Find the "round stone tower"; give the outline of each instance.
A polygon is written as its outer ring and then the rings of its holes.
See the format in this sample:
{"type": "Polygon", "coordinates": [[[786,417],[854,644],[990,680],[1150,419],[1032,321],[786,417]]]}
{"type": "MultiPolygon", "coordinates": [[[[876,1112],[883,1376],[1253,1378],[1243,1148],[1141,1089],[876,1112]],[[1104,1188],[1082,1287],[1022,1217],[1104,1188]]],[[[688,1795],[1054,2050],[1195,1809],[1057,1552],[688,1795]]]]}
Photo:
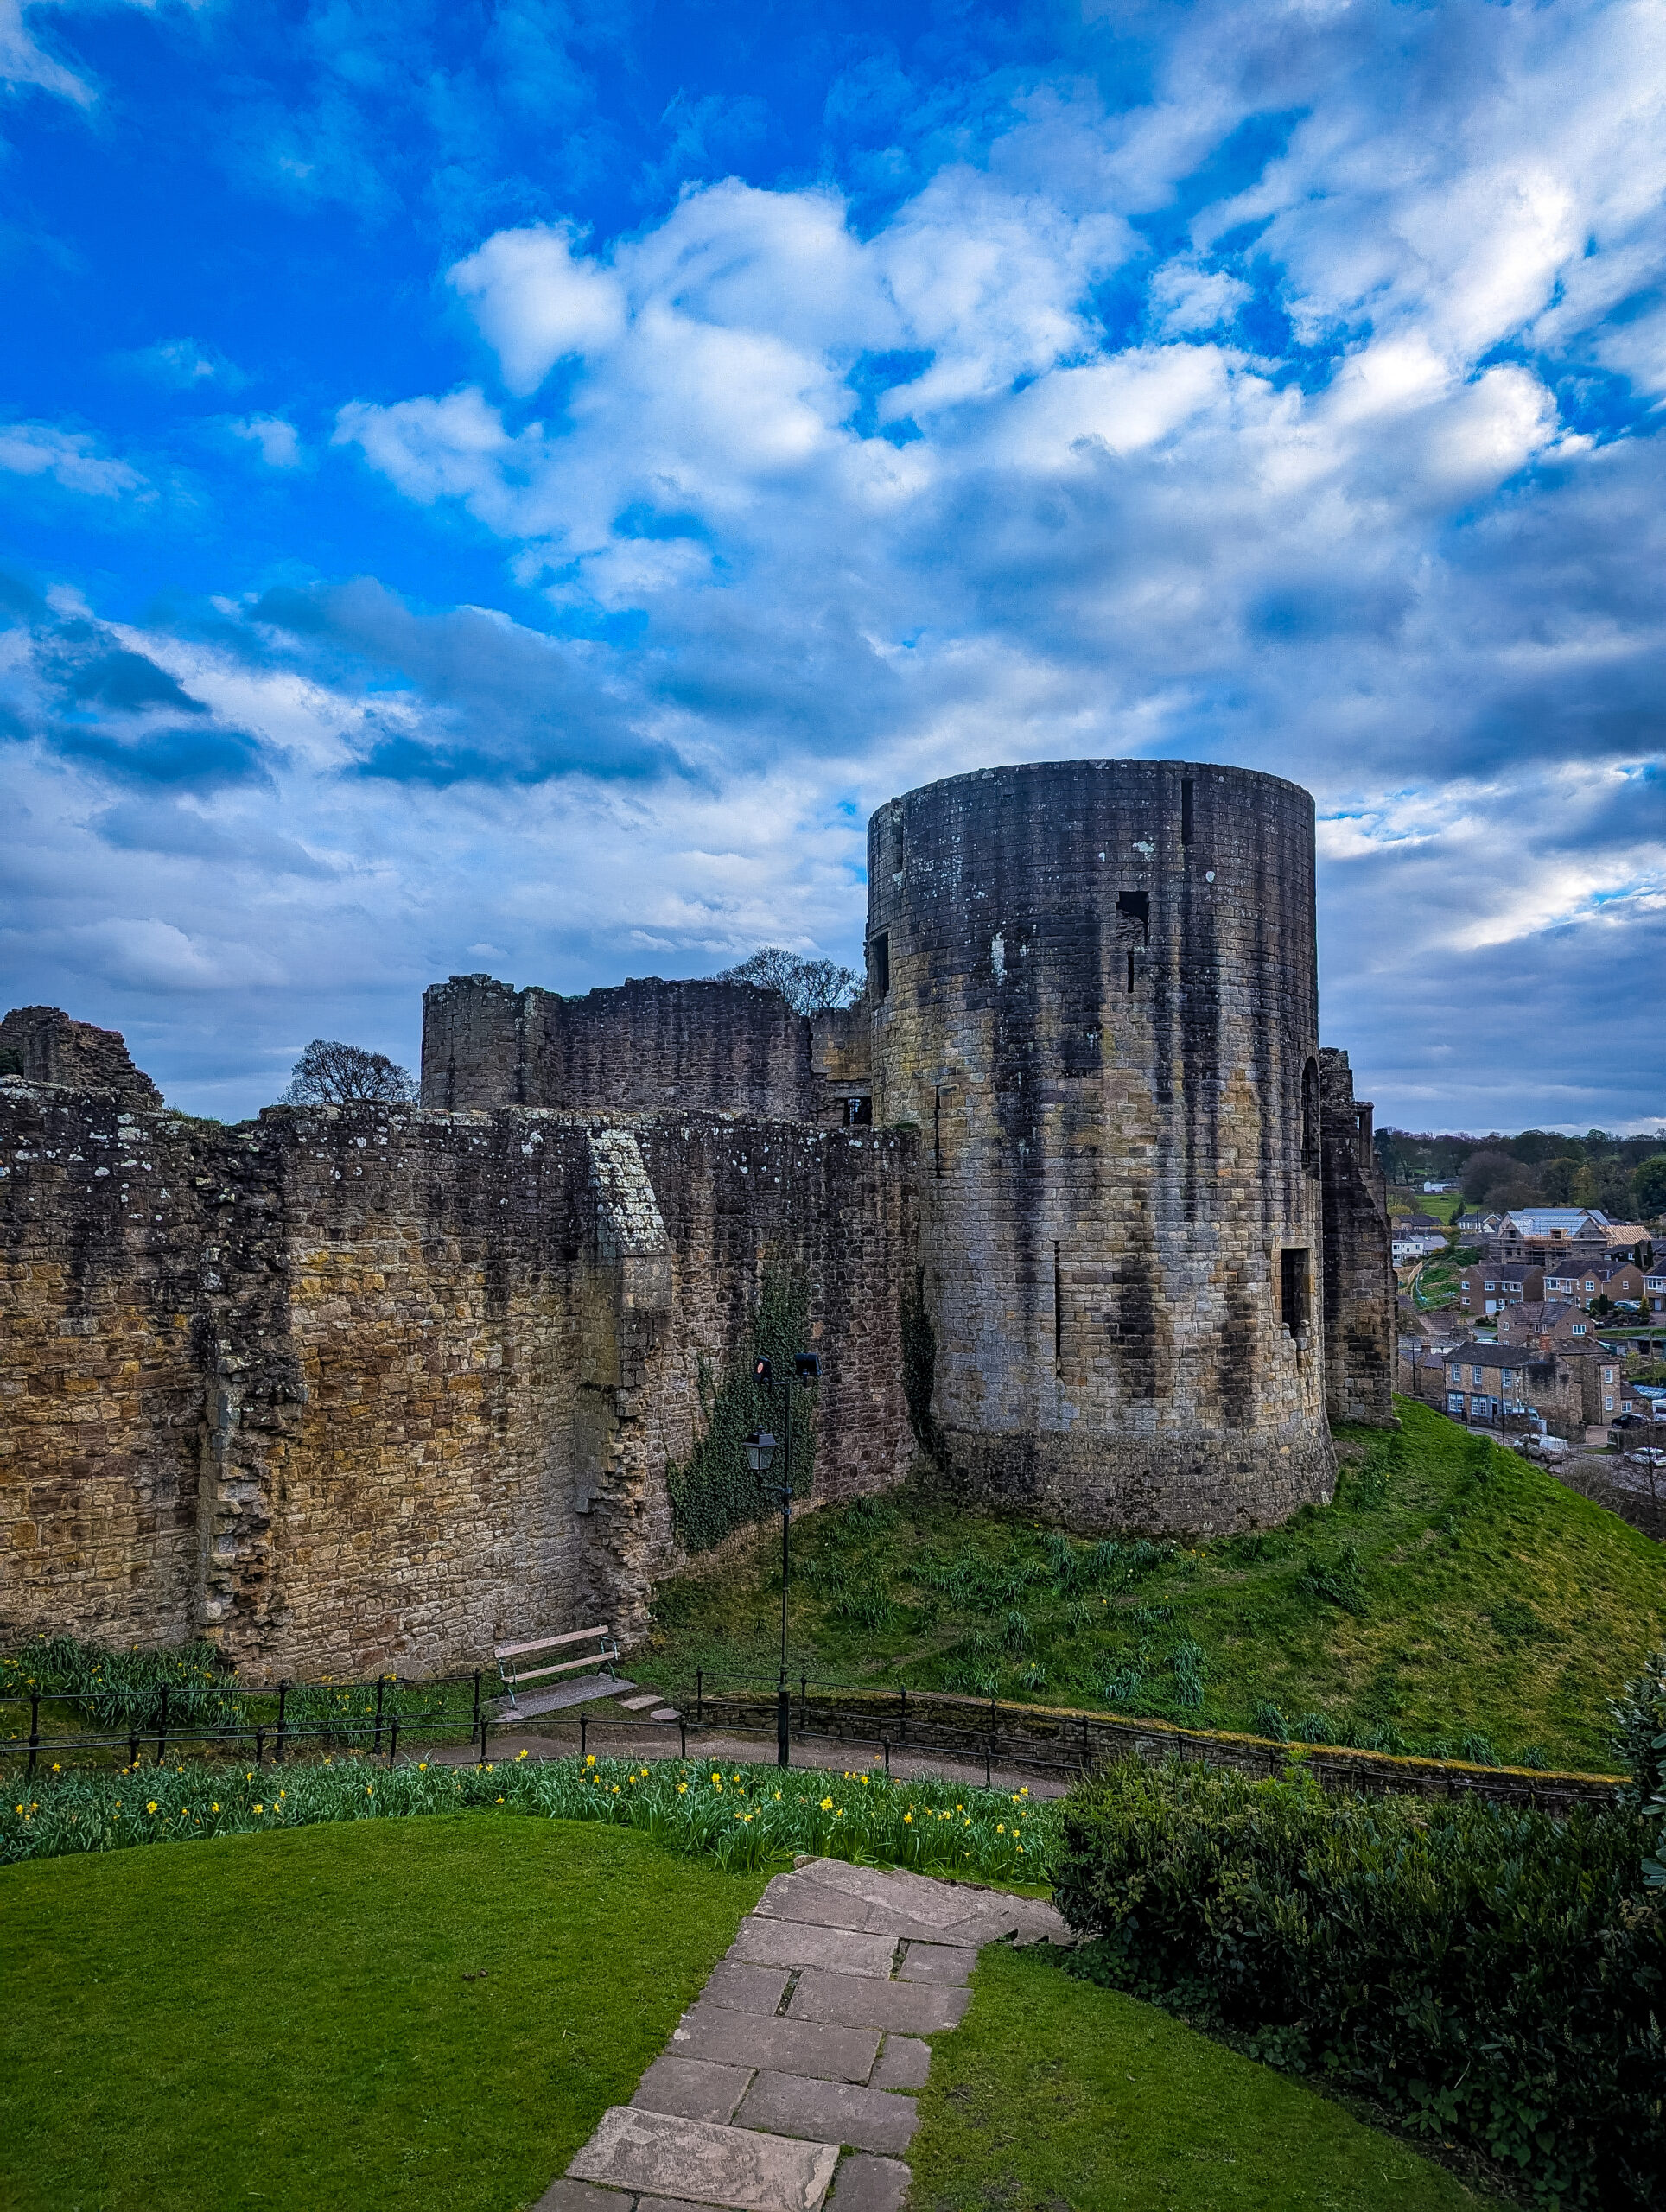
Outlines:
{"type": "Polygon", "coordinates": [[[1322,1243],[1313,800],[1298,786],[1263,773],[1166,761],[1111,760],[999,768],[938,781],[887,803],[869,823],[868,983],[873,1017],[874,1120],[919,1128],[925,1198],[920,1293],[936,1344],[931,1408],[938,1452],[968,1494],[1028,1501],[1075,1527],[1211,1532],[1267,1524],[1332,1490],[1315,1274],[1322,1243]]]}

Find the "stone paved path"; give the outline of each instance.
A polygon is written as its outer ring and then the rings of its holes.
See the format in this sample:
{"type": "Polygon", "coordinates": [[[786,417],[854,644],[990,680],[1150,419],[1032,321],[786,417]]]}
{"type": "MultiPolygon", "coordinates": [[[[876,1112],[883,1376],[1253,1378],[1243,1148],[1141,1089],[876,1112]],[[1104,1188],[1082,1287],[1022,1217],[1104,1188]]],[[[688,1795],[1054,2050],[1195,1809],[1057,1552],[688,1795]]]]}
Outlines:
{"type": "Polygon", "coordinates": [[[1063,1920],[1050,1904],[901,1872],[807,1859],[773,1880],[627,2106],[613,2107],[535,2212],[689,2212],[712,2206],[754,2212],[898,2212],[909,2182],[905,2152],[917,2126],[913,2091],[925,2085],[933,2037],[953,2031],[970,1999],[967,1985],[979,1946],[994,1941],[1070,1941],[1063,1920]]]}

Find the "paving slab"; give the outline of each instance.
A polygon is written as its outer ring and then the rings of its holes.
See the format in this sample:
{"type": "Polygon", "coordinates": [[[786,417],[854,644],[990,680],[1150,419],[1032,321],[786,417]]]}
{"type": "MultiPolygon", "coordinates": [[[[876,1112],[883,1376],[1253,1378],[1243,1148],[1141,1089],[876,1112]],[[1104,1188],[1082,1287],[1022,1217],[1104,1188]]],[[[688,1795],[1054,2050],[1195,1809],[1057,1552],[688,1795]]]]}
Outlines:
{"type": "Polygon", "coordinates": [[[896,2155],[905,2151],[919,2122],[912,2097],[845,2083],[808,2079],[790,2074],[764,2071],[757,2074],[736,2115],[737,2126],[777,2133],[784,2136],[812,2136],[853,2148],[896,2155]]]}
{"type": "Polygon", "coordinates": [[[532,2212],[629,2212],[634,2201],[632,2196],[599,2188],[563,2177],[556,2180],[532,2209],[532,2212]]]}
{"type": "Polygon", "coordinates": [[[622,1709],[626,1712],[634,1713],[651,1707],[660,1701],[658,1694],[651,1692],[619,1700],[622,1709]]]}
{"type": "Polygon", "coordinates": [[[872,2026],[758,2015],[702,2004],[685,2013],[672,2034],[671,2049],[679,2056],[704,2060],[725,2067],[764,2068],[809,2076],[855,2082],[867,2082],[879,2050],[880,2037],[872,2026]]]}
{"type": "Polygon", "coordinates": [[[938,1933],[936,1926],[884,1903],[870,1901],[830,1884],[820,1882],[808,1872],[776,1875],[754,1909],[760,1916],[805,1924],[928,1940],[938,1933]]]}
{"type": "Polygon", "coordinates": [[[731,2119],[750,2078],[750,2069],[669,2053],[661,2056],[649,2068],[631,2101],[635,2107],[685,2118],[725,2123],[731,2119]]]}
{"type": "MultiPolygon", "coordinates": [[[[854,2151],[842,2158],[828,2205],[829,2212],[901,2212],[911,2177],[909,2167],[900,2160],[854,2151]]],[[[639,2212],[651,2212],[645,2198],[639,2208],[639,2212]]]]}
{"type": "Polygon", "coordinates": [[[932,2057],[931,2044],[908,2036],[887,2035],[880,2056],[868,2079],[869,2086],[883,2089],[912,2091],[925,2087],[932,2057]]]}
{"type": "Polygon", "coordinates": [[[970,1991],[811,1969],[802,1974],[788,2008],[786,2021],[817,2021],[917,2035],[946,2031],[959,2024],[970,2000],[970,1991]]]}
{"type": "Polygon", "coordinates": [[[962,1947],[910,1942],[897,1978],[904,1980],[950,1987],[965,1986],[976,1958],[976,1952],[962,1947]]]}
{"type": "Polygon", "coordinates": [[[861,1867],[839,1859],[806,1859],[793,1871],[851,1896],[905,1913],[926,1925],[942,1926],[975,1916],[988,1899],[1002,1894],[935,1879],[906,1870],[861,1867]]]}
{"type": "Polygon", "coordinates": [[[890,1936],[856,1933],[752,1916],[743,1921],[728,1956],[753,1963],[804,1968],[817,1967],[850,1976],[889,1977],[897,1941],[890,1936]]]}
{"type": "Polygon", "coordinates": [[[605,2113],[598,2129],[569,2164],[569,2177],[651,2196],[678,2191],[681,2200],[743,2212],[820,2212],[838,2159],[836,2141],[792,2139],[782,2133],[678,2119],[627,2107],[614,2107],[605,2113]]]}
{"type": "Polygon", "coordinates": [[[698,2001],[736,2011],[770,2015],[777,2013],[792,1977],[789,1969],[754,1965],[732,1959],[722,1959],[716,1965],[698,2001]]]}

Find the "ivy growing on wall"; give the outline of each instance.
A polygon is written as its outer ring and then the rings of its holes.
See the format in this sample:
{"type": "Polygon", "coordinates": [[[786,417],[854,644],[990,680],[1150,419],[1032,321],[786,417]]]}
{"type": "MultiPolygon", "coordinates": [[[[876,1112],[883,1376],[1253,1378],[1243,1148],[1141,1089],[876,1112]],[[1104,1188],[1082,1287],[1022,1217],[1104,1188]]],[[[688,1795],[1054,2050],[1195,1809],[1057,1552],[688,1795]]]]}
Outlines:
{"type": "MultiPolygon", "coordinates": [[[[709,1549],[734,1530],[777,1510],[786,1412],[782,1390],[761,1387],[753,1380],[753,1361],[760,1354],[772,1359],[777,1377],[792,1375],[793,1357],[808,1347],[810,1293],[807,1281],[788,1268],[766,1268],[750,1321],[749,1339],[721,1384],[704,1359],[697,1366],[697,1389],[703,1433],[685,1460],[667,1465],[667,1481],[676,1534],[690,1554],[709,1549]],[[778,1437],[776,1470],[761,1480],[747,1468],[743,1440],[754,1429],[768,1430],[778,1437]]],[[[792,1480],[795,1496],[804,1497],[812,1488],[817,1389],[792,1387],[792,1480]]]]}
{"type": "Polygon", "coordinates": [[[903,1290],[900,1304],[900,1331],[904,1390],[911,1425],[919,1450],[932,1460],[940,1460],[942,1438],[932,1412],[935,1373],[936,1338],[925,1303],[923,1268],[916,1268],[912,1286],[903,1290]]]}

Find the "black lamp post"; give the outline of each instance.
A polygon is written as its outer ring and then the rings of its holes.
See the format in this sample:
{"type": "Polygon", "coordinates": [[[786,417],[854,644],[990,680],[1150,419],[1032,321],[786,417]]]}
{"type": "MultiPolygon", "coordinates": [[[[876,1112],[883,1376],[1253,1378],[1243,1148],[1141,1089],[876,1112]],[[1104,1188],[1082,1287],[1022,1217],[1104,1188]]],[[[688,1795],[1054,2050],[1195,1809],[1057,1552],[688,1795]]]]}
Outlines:
{"type": "Polygon", "coordinates": [[[792,1376],[776,1378],[770,1358],[761,1356],[754,1362],[754,1379],[760,1387],[783,1392],[783,1440],[780,1447],[768,1431],[754,1431],[744,1440],[749,1470],[757,1477],[767,1478],[773,1470],[779,1447],[781,1459],[779,1494],[782,1519],[782,1580],[780,1664],[778,1688],[778,1764],[784,1768],[790,1764],[790,1695],[787,1670],[788,1611],[792,1414],[792,1385],[808,1388],[820,1377],[817,1356],[805,1352],[794,1356],[792,1376]]]}

